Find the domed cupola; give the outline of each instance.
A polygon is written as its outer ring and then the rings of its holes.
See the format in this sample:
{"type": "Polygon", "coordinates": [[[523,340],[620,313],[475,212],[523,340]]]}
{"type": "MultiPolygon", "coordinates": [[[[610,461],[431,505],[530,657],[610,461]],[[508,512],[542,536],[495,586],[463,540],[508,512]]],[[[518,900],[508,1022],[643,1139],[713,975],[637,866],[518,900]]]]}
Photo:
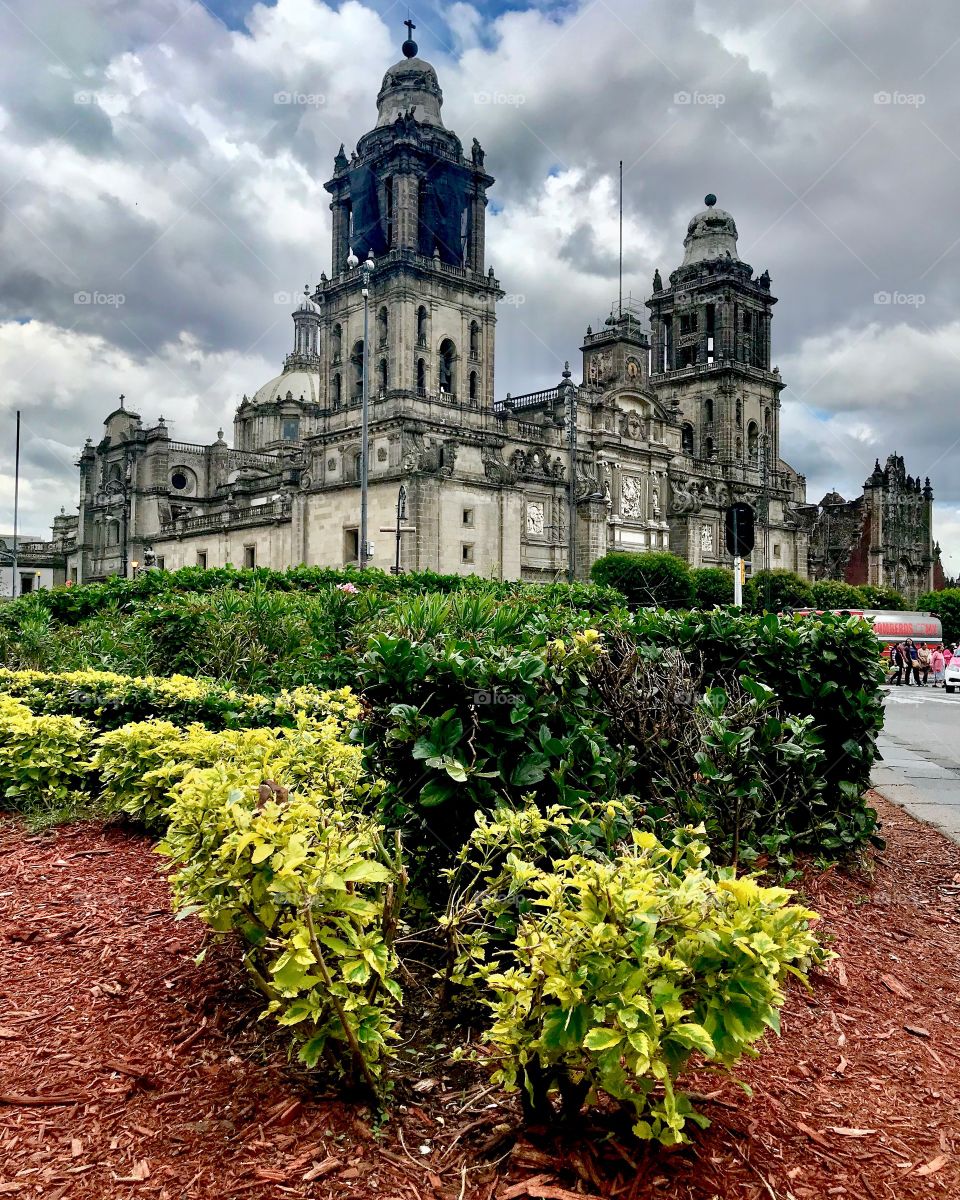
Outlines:
{"type": "Polygon", "coordinates": [[[738,234],[734,219],[730,213],[716,207],[717,197],[711,193],[704,198],[706,208],[694,216],[689,223],[684,243],[684,256],[682,265],[686,266],[717,259],[730,259],[739,261],[737,246],[738,234]]]}
{"type": "Polygon", "coordinates": [[[321,320],[321,312],[318,306],[310,299],[308,286],[304,286],[304,297],[292,315],[295,328],[295,344],[293,354],[286,356],[285,371],[294,367],[303,367],[314,368],[318,362],[318,337],[321,320]]]}
{"type": "MultiPolygon", "coordinates": [[[[402,114],[412,111],[414,118],[422,124],[444,127],[440,112],[443,99],[436,72],[432,65],[417,56],[418,45],[409,36],[402,46],[404,58],[386,71],[377,99],[378,115],[377,128],[390,125],[402,114]]],[[[407,21],[408,33],[412,36],[413,22],[407,21]]]]}

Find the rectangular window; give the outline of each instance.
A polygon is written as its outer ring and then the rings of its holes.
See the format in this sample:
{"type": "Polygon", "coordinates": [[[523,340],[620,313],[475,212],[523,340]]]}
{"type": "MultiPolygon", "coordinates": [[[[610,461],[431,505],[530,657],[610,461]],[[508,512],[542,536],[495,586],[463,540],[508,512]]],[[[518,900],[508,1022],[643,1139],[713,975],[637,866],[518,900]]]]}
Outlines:
{"type": "Polygon", "coordinates": [[[462,525],[471,529],[474,525],[474,508],[464,508],[462,511],[462,525]]]}
{"type": "Polygon", "coordinates": [[[34,574],[20,574],[20,595],[26,595],[33,592],[36,580],[34,574]]]}
{"type": "Polygon", "coordinates": [[[196,565],[201,568],[205,569],[207,566],[207,551],[198,551],[196,558],[196,565]]]}
{"type": "Polygon", "coordinates": [[[282,439],[285,441],[298,441],[300,434],[300,423],[299,418],[285,418],[282,422],[282,439]]]}
{"type": "Polygon", "coordinates": [[[157,569],[161,571],[165,569],[165,561],[164,556],[157,556],[156,563],[157,569]]]}
{"type": "Polygon", "coordinates": [[[695,318],[695,314],[685,314],[680,316],[680,336],[691,334],[696,330],[695,318]]]}
{"type": "Polygon", "coordinates": [[[256,565],[256,547],[252,545],[244,546],[244,567],[247,569],[253,569],[256,565]]]}
{"type": "Polygon", "coordinates": [[[471,543],[462,543],[461,548],[461,562],[465,564],[472,564],[474,561],[474,545],[471,543]]]}
{"type": "Polygon", "coordinates": [[[78,568],[72,566],[70,573],[71,584],[78,584],[78,568]]]}
{"type": "Polygon", "coordinates": [[[359,557],[359,530],[355,527],[344,530],[344,546],[343,550],[344,564],[346,565],[358,563],[359,557]]]}
{"type": "Polygon", "coordinates": [[[773,555],[776,559],[781,557],[781,545],[778,543],[774,543],[773,548],[773,555]]]}

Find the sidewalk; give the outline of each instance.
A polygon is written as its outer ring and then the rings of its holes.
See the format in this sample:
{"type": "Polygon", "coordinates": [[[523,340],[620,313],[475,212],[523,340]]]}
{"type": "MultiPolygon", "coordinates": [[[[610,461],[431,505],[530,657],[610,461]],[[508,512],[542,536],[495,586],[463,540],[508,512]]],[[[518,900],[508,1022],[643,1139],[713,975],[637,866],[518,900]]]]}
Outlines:
{"type": "Polygon", "coordinates": [[[885,730],[877,741],[883,760],[876,763],[872,773],[872,785],[876,790],[920,820],[931,825],[955,841],[960,842],[960,766],[914,750],[885,730]]]}

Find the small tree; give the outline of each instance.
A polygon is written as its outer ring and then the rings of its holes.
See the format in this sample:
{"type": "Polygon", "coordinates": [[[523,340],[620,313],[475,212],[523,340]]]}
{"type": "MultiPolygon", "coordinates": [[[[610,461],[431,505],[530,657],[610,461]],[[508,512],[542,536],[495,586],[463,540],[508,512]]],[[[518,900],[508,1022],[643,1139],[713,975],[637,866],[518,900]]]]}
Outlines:
{"type": "Polygon", "coordinates": [[[859,585],[858,590],[863,596],[866,606],[880,609],[902,611],[907,609],[907,602],[905,598],[899,591],[885,586],[871,585],[859,585]]]}
{"type": "Polygon", "coordinates": [[[759,570],[747,583],[744,589],[744,605],[756,612],[770,611],[775,613],[790,609],[814,607],[813,591],[809,583],[794,572],[784,569],[759,570]]]}
{"type": "Polygon", "coordinates": [[[597,560],[591,569],[591,578],[596,583],[616,588],[623,593],[631,604],[642,607],[684,608],[690,606],[694,597],[694,586],[689,567],[677,556],[668,552],[631,553],[613,552],[597,560]]]}
{"type": "Polygon", "coordinates": [[[816,607],[823,610],[859,610],[865,606],[865,598],[860,589],[842,581],[836,580],[821,580],[812,585],[813,600],[816,607]]]}
{"type": "Polygon", "coordinates": [[[732,571],[719,567],[702,567],[691,570],[695,594],[695,603],[700,608],[711,608],[717,606],[732,605],[734,597],[734,580],[732,571]]]}
{"type": "Polygon", "coordinates": [[[941,619],[944,641],[952,643],[960,639],[960,587],[928,592],[918,597],[917,610],[929,612],[941,619]]]}

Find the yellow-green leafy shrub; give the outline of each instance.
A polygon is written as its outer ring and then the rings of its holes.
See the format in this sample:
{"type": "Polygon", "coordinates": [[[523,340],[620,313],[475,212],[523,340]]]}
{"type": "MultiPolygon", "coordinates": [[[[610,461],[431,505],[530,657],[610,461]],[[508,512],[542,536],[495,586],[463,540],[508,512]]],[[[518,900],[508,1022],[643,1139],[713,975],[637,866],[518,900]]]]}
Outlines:
{"type": "Polygon", "coordinates": [[[330,792],[342,789],[354,791],[360,787],[362,750],[342,742],[343,722],[339,714],[315,720],[301,714],[293,728],[210,731],[200,723],[181,728],[162,720],[132,723],[100,736],[93,763],[100,777],[102,800],[107,811],[121,811],[152,828],[162,827],[174,790],[192,769],[212,766],[218,762],[241,765],[257,772],[261,780],[270,780],[287,787],[320,787],[330,792]]]}
{"type": "Polygon", "coordinates": [[[0,792],[9,806],[31,812],[59,810],[72,807],[86,787],[90,770],[89,747],[92,732],[88,723],[75,717],[35,716],[28,707],[8,697],[0,696],[0,792]]]}
{"type": "Polygon", "coordinates": [[[134,677],[113,672],[89,670],[58,672],[0,670],[0,692],[19,698],[37,713],[70,714],[88,719],[100,729],[113,729],[126,723],[162,716],[183,723],[198,722],[215,729],[269,726],[292,723],[300,713],[315,717],[335,716],[346,724],[356,720],[362,709],[355,695],[346,688],[328,692],[305,686],[268,696],[246,693],[224,684],[182,675],[134,677]]]}
{"type": "Polygon", "coordinates": [[[510,1088],[521,1087],[526,1109],[541,1119],[552,1116],[551,1094],[558,1091],[568,1116],[603,1091],[633,1111],[635,1134],[670,1145],[683,1140],[684,1122],[706,1123],[673,1083],[696,1050],[709,1063],[730,1066],[769,1028],[778,1032],[783,980],[789,972],[804,978],[805,967],[823,957],[809,926],[816,914],[788,902],[792,893],[780,888],[762,888],[753,877],[736,878],[731,870],[709,870],[706,845],[681,833],[673,847],[665,847],[650,834],[637,834],[630,851],[605,861],[572,855],[544,871],[516,858],[507,862],[528,903],[519,918],[512,948],[513,965],[495,964],[483,972],[495,1021],[486,1036],[501,1062],[495,1078],[510,1088]]]}
{"type": "Polygon", "coordinates": [[[245,965],[269,1002],[264,1012],[292,1030],[302,1062],[311,1068],[321,1062],[379,1095],[384,1091],[382,1069],[394,1038],[393,1013],[402,996],[395,974],[394,931],[406,881],[398,845],[388,852],[375,821],[351,808],[352,747],[341,745],[324,783],[296,794],[265,782],[261,768],[251,764],[224,764],[192,771],[177,790],[171,806],[167,834],[161,848],[179,868],[172,880],[175,904],[183,915],[195,911],[214,931],[235,931],[243,939],[245,965]]]}

